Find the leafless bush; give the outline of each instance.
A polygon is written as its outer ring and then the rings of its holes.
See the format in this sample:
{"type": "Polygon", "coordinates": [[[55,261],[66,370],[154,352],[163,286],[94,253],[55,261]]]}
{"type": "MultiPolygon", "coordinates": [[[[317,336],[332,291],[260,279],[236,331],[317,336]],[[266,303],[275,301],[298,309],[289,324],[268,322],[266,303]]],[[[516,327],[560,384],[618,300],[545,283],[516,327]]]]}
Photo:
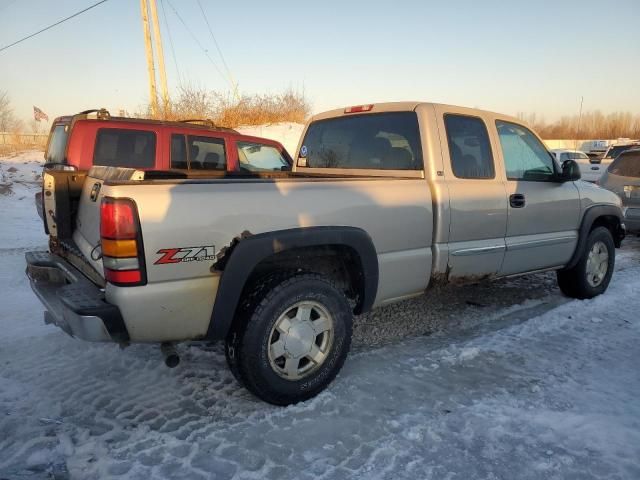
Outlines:
{"type": "Polygon", "coordinates": [[[518,113],[518,117],[528,123],[545,139],[578,139],[582,140],[593,139],[640,138],[640,115],[627,112],[614,112],[606,115],[599,111],[592,111],[582,115],[564,116],[552,123],[547,123],[533,114],[518,113]]]}
{"type": "Polygon", "coordinates": [[[221,126],[236,127],[242,125],[257,125],[289,121],[301,123],[305,121],[310,112],[310,108],[303,96],[291,90],[289,90],[281,94],[271,95],[262,95],[242,96],[239,100],[229,96],[216,96],[217,102],[216,120],[221,126]]]}
{"type": "MultiPolygon", "coordinates": [[[[303,95],[289,89],[282,94],[244,95],[239,98],[230,94],[222,94],[191,85],[181,87],[168,103],[166,109],[160,106],[160,111],[156,117],[170,120],[193,119],[212,119],[217,125],[231,128],[243,125],[257,125],[281,122],[304,122],[310,112],[310,108],[303,95]]],[[[153,118],[150,106],[146,106],[137,116],[147,118],[153,118]]]]}
{"type": "Polygon", "coordinates": [[[22,129],[23,125],[21,121],[15,117],[8,94],[4,91],[0,91],[0,132],[16,132],[22,129]]]}

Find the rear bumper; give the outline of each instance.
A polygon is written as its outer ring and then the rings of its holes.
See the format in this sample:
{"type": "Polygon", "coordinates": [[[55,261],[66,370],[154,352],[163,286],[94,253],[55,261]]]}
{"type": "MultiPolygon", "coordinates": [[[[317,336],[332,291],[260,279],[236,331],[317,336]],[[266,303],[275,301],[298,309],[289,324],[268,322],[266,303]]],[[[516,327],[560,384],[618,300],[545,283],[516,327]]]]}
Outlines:
{"type": "Polygon", "coordinates": [[[129,336],[118,307],[105,302],[103,291],[91,282],[69,263],[61,257],[45,252],[28,252],[25,256],[27,267],[26,272],[33,290],[45,307],[45,323],[54,324],[70,335],[88,341],[125,343],[129,341],[129,336]]]}

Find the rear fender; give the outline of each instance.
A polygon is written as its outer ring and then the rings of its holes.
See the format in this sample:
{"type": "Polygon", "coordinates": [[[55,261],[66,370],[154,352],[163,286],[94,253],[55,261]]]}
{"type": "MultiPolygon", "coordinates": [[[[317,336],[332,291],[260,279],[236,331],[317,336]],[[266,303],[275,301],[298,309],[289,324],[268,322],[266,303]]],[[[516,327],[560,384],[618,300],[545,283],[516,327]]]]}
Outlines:
{"type": "Polygon", "coordinates": [[[209,339],[224,339],[232,323],[243,289],[256,266],[263,260],[277,253],[292,249],[308,247],[333,245],[346,246],[356,251],[360,259],[363,288],[361,299],[353,312],[360,314],[370,310],[374,303],[378,286],[378,263],[376,250],[370,237],[364,230],[352,227],[336,226],[334,227],[312,227],[291,229],[246,236],[238,241],[226,255],[223,264],[223,270],[212,313],[207,335],[209,339]]]}

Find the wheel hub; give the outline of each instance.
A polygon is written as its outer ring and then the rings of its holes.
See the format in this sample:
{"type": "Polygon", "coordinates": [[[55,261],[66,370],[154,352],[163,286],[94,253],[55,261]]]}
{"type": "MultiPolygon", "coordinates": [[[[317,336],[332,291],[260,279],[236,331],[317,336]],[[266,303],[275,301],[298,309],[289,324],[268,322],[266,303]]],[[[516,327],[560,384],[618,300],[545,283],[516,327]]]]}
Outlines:
{"type": "Polygon", "coordinates": [[[285,310],[277,319],[270,333],[268,348],[268,357],[271,368],[280,376],[288,380],[296,380],[306,377],[322,365],[328,356],[333,343],[334,329],[334,321],[326,308],[319,303],[312,301],[303,301],[293,305],[285,310]]]}
{"type": "Polygon", "coordinates": [[[594,243],[588,255],[586,267],[586,271],[587,281],[592,287],[596,287],[600,285],[604,279],[608,270],[609,253],[606,245],[603,242],[599,241],[594,243]]]}
{"type": "Polygon", "coordinates": [[[285,336],[285,351],[293,358],[301,358],[310,352],[311,348],[315,341],[317,335],[313,329],[309,321],[297,321],[296,319],[288,330],[285,336]]]}

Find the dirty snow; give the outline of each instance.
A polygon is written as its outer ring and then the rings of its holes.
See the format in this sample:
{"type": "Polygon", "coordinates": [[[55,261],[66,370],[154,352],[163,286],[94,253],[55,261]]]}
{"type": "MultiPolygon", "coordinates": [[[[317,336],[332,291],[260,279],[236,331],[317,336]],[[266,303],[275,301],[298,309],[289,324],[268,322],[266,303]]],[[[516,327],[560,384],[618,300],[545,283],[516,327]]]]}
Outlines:
{"type": "Polygon", "coordinates": [[[175,370],[166,369],[156,346],[137,345],[121,351],[117,346],[84,343],[42,323],[42,309],[24,277],[24,250],[47,245],[33,203],[41,152],[1,159],[0,198],[0,467],[0,478],[247,479],[476,479],[539,479],[640,478],[640,315],[640,241],[631,238],[618,253],[616,273],[607,294],[589,301],[570,301],[559,294],[550,273],[456,289],[440,288],[421,298],[387,307],[356,320],[353,352],[337,380],[323,394],[303,404],[280,409],[258,401],[238,385],[227,370],[221,345],[181,345],[182,362],[175,370]]]}

